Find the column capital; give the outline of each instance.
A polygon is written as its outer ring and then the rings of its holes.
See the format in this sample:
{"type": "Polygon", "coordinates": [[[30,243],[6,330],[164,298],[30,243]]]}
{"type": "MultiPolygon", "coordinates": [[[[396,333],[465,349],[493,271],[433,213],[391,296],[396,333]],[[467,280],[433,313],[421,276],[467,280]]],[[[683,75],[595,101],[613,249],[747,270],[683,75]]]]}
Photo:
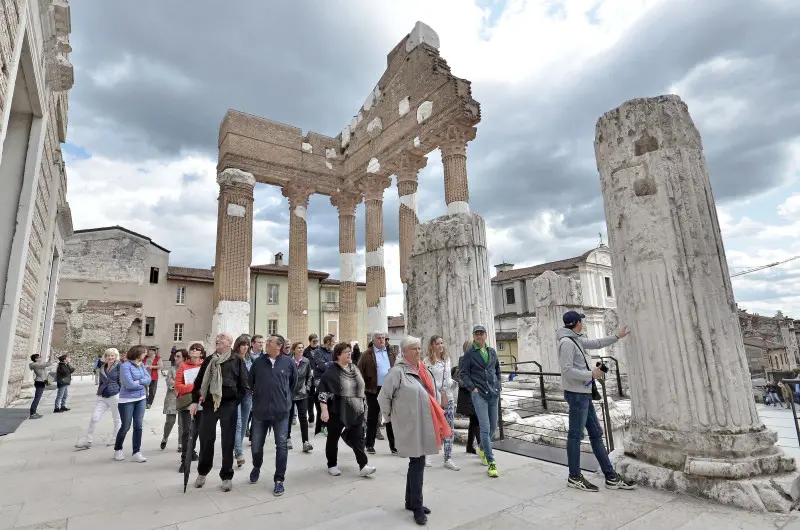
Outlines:
{"type": "Polygon", "coordinates": [[[444,126],[441,132],[437,137],[438,143],[443,156],[456,155],[466,155],[466,144],[470,141],[475,139],[477,134],[477,128],[460,122],[453,122],[444,126]]]}
{"type": "Polygon", "coordinates": [[[360,180],[359,184],[359,188],[364,195],[366,201],[375,200],[382,201],[384,190],[391,185],[391,178],[386,176],[378,175],[368,175],[360,180]]]}
{"type": "Polygon", "coordinates": [[[337,208],[340,217],[347,215],[354,216],[356,206],[362,201],[362,195],[356,191],[345,190],[341,190],[334,193],[330,196],[330,201],[333,206],[337,208]]]}
{"type": "Polygon", "coordinates": [[[307,208],[309,199],[315,192],[315,188],[303,183],[291,182],[281,187],[282,195],[289,200],[290,208],[293,209],[297,207],[307,208]]]}
{"type": "Polygon", "coordinates": [[[217,182],[221,187],[224,186],[236,184],[242,184],[247,186],[254,187],[256,180],[252,174],[236,168],[228,168],[217,174],[217,182]]]}
{"type": "Polygon", "coordinates": [[[397,182],[412,181],[416,183],[418,172],[427,165],[427,157],[407,152],[403,152],[390,163],[386,166],[391,172],[397,175],[397,182]]]}

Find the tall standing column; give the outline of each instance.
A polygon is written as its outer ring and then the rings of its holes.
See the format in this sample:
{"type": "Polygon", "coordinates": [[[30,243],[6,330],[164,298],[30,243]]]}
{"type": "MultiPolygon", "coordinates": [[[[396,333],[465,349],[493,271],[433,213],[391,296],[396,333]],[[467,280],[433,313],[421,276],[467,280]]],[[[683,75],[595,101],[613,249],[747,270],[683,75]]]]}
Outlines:
{"type": "Polygon", "coordinates": [[[418,217],[416,193],[418,186],[418,172],[427,164],[427,157],[404,153],[400,157],[399,165],[397,169],[397,182],[399,201],[399,240],[400,274],[403,285],[404,305],[404,315],[407,314],[406,294],[407,288],[407,274],[408,262],[411,252],[411,247],[415,229],[419,222],[418,217]]]}
{"type": "Polygon", "coordinates": [[[290,218],[288,289],[288,336],[291,341],[305,340],[308,335],[308,271],[307,248],[307,223],[306,219],[308,202],[314,191],[310,186],[298,183],[290,183],[282,187],[282,194],[289,200],[290,218]]]}
{"type": "Polygon", "coordinates": [[[476,138],[476,127],[455,123],[447,126],[444,132],[439,138],[440,147],[444,172],[445,198],[448,214],[465,213],[470,213],[466,158],[466,143],[476,138]]]}
{"type": "Polygon", "coordinates": [[[384,264],[383,215],[383,192],[391,183],[391,178],[380,175],[370,175],[361,180],[361,186],[365,197],[366,217],[366,271],[367,293],[367,316],[368,334],[377,331],[386,331],[388,326],[386,310],[386,284],[384,264]]]}
{"type": "Polygon", "coordinates": [[[339,217],[340,286],[339,297],[339,341],[350,343],[358,339],[357,290],[355,257],[356,253],[355,226],[355,210],[357,205],[361,200],[361,195],[353,192],[338,192],[331,196],[331,204],[337,208],[339,217]]]}
{"type": "Polygon", "coordinates": [[[620,320],[631,326],[629,366],[632,407],[630,439],[625,442],[626,454],[635,458],[625,469],[656,485],[693,483],[702,495],[738,504],[745,501],[763,510],[781,496],[764,495],[760,487],[731,480],[794,469],[794,460],[785,458],[775,444],[778,435],[765,429],[758,417],[718,220],[700,137],[686,106],[677,95],[632,100],[599,118],[596,128],[595,152],[605,206],[620,320]],[[694,477],[721,479],[719,484],[692,482],[694,477]],[[663,478],[672,470],[680,470],[682,476],[663,478]]]}
{"type": "Polygon", "coordinates": [[[221,172],[216,179],[221,189],[218,200],[218,219],[216,249],[216,262],[214,274],[214,313],[212,319],[212,334],[227,332],[235,336],[248,332],[250,309],[249,301],[250,269],[252,258],[252,234],[254,191],[255,180],[252,174],[234,168],[230,168],[221,172]]]}

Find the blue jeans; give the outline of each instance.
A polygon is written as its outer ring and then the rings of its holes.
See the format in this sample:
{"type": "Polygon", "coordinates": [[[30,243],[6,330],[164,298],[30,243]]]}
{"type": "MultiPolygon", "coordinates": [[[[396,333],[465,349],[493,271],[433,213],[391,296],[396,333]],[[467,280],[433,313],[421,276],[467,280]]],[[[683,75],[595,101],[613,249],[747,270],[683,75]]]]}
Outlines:
{"type": "Polygon", "coordinates": [[[265,441],[268,428],[273,428],[276,450],[276,457],[274,478],[274,482],[283,482],[285,477],[288,457],[287,439],[289,416],[289,413],[283,418],[278,420],[270,421],[258,420],[254,417],[252,420],[251,431],[251,447],[253,467],[260,469],[263,463],[265,441]]]}
{"type": "Polygon", "coordinates": [[[57,387],[57,392],[54,407],[54,411],[65,407],[69,392],[69,385],[66,385],[57,387]]]}
{"type": "Polygon", "coordinates": [[[252,409],[252,393],[247,393],[238,407],[238,418],[236,428],[234,451],[235,456],[238,457],[243,455],[243,441],[246,430],[247,423],[252,409]]]}
{"type": "Polygon", "coordinates": [[[607,451],[603,441],[603,431],[598,420],[590,394],[578,393],[565,391],[564,395],[569,407],[569,422],[567,446],[569,473],[570,478],[578,478],[581,474],[580,464],[581,444],[585,428],[588,433],[593,452],[607,480],[616,480],[616,473],[608,457],[607,451]]]}
{"type": "Polygon", "coordinates": [[[494,462],[494,458],[492,448],[492,443],[494,432],[497,426],[498,418],[498,396],[485,397],[479,392],[472,391],[471,395],[474,410],[479,422],[480,440],[480,446],[486,456],[487,462],[494,462]]]}
{"type": "Polygon", "coordinates": [[[142,399],[134,402],[119,403],[118,407],[122,424],[117,434],[114,451],[122,450],[124,440],[133,423],[133,434],[132,436],[133,454],[140,453],[143,429],[143,419],[146,407],[146,399],[142,399]]]}

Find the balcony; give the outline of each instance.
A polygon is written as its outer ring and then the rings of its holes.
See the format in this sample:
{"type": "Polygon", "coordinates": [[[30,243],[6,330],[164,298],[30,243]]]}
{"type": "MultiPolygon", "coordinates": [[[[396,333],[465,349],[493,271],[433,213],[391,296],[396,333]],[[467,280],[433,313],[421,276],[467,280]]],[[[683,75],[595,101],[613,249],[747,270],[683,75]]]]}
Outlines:
{"type": "Polygon", "coordinates": [[[327,312],[338,312],[339,310],[339,302],[337,301],[325,301],[327,302],[322,302],[322,308],[321,306],[322,311],[327,312]]]}

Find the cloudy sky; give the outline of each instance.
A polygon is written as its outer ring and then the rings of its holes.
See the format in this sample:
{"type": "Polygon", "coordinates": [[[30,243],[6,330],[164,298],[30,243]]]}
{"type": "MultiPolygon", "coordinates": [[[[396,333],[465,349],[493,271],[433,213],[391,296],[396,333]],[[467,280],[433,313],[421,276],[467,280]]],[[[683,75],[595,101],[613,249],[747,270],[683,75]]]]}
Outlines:
{"type": "MultiPolygon", "coordinates": [[[[145,234],[172,251],[172,265],[207,267],[213,265],[216,221],[216,139],[221,119],[229,107],[333,136],[349,121],[386,68],[386,55],[420,19],[438,31],[443,55],[455,75],[472,80],[474,97],[481,102],[483,120],[468,150],[471,204],[487,221],[491,264],[508,261],[519,267],[575,256],[598,244],[598,233],[606,231],[593,149],[594,124],[601,114],[631,98],[676,93],[685,99],[702,135],[732,273],[800,254],[800,2],[789,0],[346,0],[189,0],[122,2],[82,0],[72,2],[72,42],[76,81],[71,96],[67,158],[70,200],[76,229],[119,224],[145,234]]],[[[736,298],[742,308],[772,315],[779,309],[800,319],[800,262],[795,262],[735,279],[736,298]]],[[[288,254],[288,204],[277,189],[262,185],[257,187],[253,263],[268,263],[278,250],[288,254]]],[[[338,276],[337,217],[326,197],[312,197],[309,209],[309,266],[338,276]]],[[[395,186],[387,190],[384,209],[389,314],[402,311],[397,242],[398,199],[395,186]]],[[[445,213],[441,159],[435,151],[420,178],[420,217],[422,222],[445,213]]],[[[361,278],[364,274],[364,205],[358,208],[357,229],[361,278]]]]}

